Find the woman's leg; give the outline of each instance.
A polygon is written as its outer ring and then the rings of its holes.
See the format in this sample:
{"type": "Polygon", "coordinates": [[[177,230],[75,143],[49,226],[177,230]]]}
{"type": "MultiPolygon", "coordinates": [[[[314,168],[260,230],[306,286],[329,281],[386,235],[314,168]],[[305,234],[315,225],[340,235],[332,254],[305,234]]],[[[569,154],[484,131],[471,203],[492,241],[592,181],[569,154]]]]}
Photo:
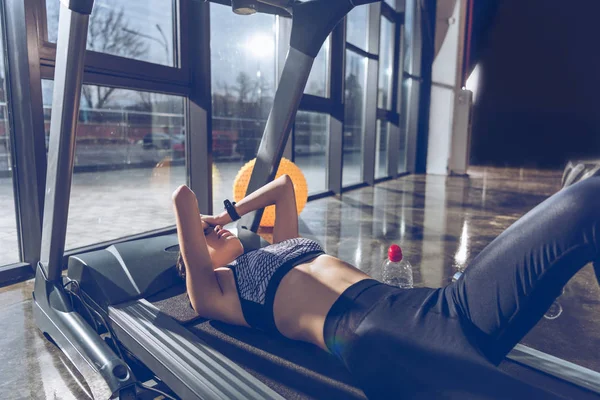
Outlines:
{"type": "Polygon", "coordinates": [[[544,314],[553,302],[561,293],[564,286],[573,275],[588,263],[593,261],[596,274],[600,283],[600,177],[592,177],[558,192],[526,214],[487,246],[472,262],[458,281],[446,288],[446,293],[457,306],[460,313],[473,323],[482,333],[482,349],[493,363],[499,364],[507,353],[516,345],[544,314]]]}

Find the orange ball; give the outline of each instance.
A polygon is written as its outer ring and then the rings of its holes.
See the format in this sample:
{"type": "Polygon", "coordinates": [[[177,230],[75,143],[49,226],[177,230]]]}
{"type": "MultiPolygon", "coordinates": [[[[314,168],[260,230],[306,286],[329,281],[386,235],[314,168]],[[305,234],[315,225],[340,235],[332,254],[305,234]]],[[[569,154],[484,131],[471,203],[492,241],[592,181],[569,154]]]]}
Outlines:
{"type": "MultiPolygon", "coordinates": [[[[282,158],[276,174],[276,178],[286,174],[291,178],[294,187],[298,214],[300,214],[306,204],[308,197],[308,189],[306,180],[301,170],[292,162],[286,158],[282,158]]],[[[256,158],[248,162],[239,170],[233,184],[233,195],[234,201],[238,202],[246,196],[246,193],[256,158]]],[[[273,227],[275,222],[275,206],[270,206],[265,208],[260,224],[261,227],[273,227]]]]}

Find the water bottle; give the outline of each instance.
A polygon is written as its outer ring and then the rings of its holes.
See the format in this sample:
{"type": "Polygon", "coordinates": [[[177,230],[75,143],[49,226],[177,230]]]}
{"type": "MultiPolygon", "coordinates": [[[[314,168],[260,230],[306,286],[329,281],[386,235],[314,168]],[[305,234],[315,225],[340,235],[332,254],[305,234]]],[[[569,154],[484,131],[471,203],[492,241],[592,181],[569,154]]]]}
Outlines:
{"type": "Polygon", "coordinates": [[[394,244],[388,248],[388,258],[383,262],[382,271],[383,279],[384,283],[402,288],[413,288],[413,280],[412,267],[408,261],[404,259],[401,248],[398,245],[394,244]]]}

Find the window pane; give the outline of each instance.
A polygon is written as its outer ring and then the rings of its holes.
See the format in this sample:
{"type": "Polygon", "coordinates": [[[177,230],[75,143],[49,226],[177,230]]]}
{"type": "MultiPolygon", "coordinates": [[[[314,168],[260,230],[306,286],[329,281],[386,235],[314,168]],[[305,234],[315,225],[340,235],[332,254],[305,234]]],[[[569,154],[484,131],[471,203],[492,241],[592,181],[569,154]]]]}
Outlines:
{"type": "Polygon", "coordinates": [[[329,115],[311,112],[298,112],[295,123],[294,158],[295,164],[301,169],[305,176],[308,183],[309,194],[319,193],[327,190],[328,143],[329,133],[329,115]]]}
{"type": "Polygon", "coordinates": [[[346,60],[345,95],[345,120],[343,140],[343,177],[342,181],[344,186],[362,182],[362,152],[363,126],[365,95],[366,73],[366,65],[367,59],[348,50],[346,60]]]}
{"type": "Polygon", "coordinates": [[[398,157],[398,173],[402,173],[407,171],[406,163],[407,159],[407,150],[406,143],[407,139],[406,130],[401,127],[400,130],[400,147],[398,157]]]}
{"type": "Polygon", "coordinates": [[[407,165],[406,167],[407,157],[407,127],[406,118],[401,116],[404,115],[408,115],[409,110],[407,109],[407,105],[411,103],[407,100],[409,99],[409,93],[411,92],[412,84],[413,80],[409,78],[402,78],[402,106],[401,115],[399,129],[399,136],[400,134],[399,142],[398,167],[398,173],[403,173],[407,171],[407,165]]]}
{"type": "Polygon", "coordinates": [[[380,54],[379,63],[378,96],[378,108],[391,109],[392,99],[393,60],[394,52],[394,40],[395,24],[390,22],[385,18],[381,18],[380,54]]]}
{"type": "Polygon", "coordinates": [[[367,46],[368,40],[368,21],[369,9],[367,4],[353,8],[347,16],[347,26],[346,41],[357,46],[364,50],[368,50],[367,46]]]}
{"type": "MultiPolygon", "coordinates": [[[[19,254],[17,226],[16,221],[12,175],[11,148],[7,104],[8,98],[5,85],[5,73],[3,40],[0,40],[0,250],[0,266],[6,264],[18,262],[20,258],[19,254]]],[[[3,28],[0,24],[0,34],[3,34],[3,28]]]]}
{"type": "Polygon", "coordinates": [[[304,93],[324,97],[328,97],[329,95],[328,85],[329,57],[330,37],[327,39],[321,48],[315,60],[310,73],[304,93]]]}
{"type": "Polygon", "coordinates": [[[388,123],[384,121],[378,120],[377,123],[376,151],[375,178],[382,178],[388,176],[387,170],[388,154],[387,148],[388,140],[388,123]]]}
{"type": "Polygon", "coordinates": [[[223,210],[223,199],[232,197],[232,187],[235,176],[246,161],[255,158],[275,92],[276,63],[275,58],[275,16],[258,14],[249,17],[237,15],[231,12],[231,7],[210,4],[211,20],[219,23],[211,23],[211,53],[213,124],[212,140],[213,162],[213,202],[215,212],[223,210]]]}
{"type": "MultiPolygon", "coordinates": [[[[76,139],[75,164],[69,213],[66,248],[74,248],[166,227],[175,223],[170,196],[177,186],[186,183],[185,155],[185,123],[183,111],[183,98],[176,96],[88,85],[83,86],[81,104],[76,139]]],[[[46,132],[49,136],[53,81],[42,81],[46,132]]]]}
{"type": "MultiPolygon", "coordinates": [[[[130,0],[126,2],[119,0],[95,0],[89,23],[87,45],[88,50],[160,64],[174,66],[174,29],[173,0],[130,0]]],[[[48,38],[49,42],[56,42],[57,38],[59,14],[59,0],[46,0],[48,38]]]]}

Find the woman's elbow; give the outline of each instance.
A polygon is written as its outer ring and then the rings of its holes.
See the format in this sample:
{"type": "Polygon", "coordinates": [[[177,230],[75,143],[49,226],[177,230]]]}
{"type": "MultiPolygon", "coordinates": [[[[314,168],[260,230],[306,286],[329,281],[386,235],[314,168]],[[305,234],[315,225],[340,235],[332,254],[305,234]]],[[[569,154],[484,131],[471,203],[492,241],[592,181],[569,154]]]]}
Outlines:
{"type": "Polygon", "coordinates": [[[173,203],[177,205],[192,202],[192,203],[196,201],[196,198],[194,193],[189,187],[185,185],[181,185],[174,191],[172,195],[172,199],[173,203]]]}
{"type": "Polygon", "coordinates": [[[293,191],[294,188],[293,183],[293,182],[290,176],[286,174],[282,174],[278,179],[280,180],[281,187],[282,186],[286,188],[286,190],[293,191]]]}
{"type": "Polygon", "coordinates": [[[293,184],[292,179],[288,174],[284,174],[279,178],[287,185],[293,184]]]}

